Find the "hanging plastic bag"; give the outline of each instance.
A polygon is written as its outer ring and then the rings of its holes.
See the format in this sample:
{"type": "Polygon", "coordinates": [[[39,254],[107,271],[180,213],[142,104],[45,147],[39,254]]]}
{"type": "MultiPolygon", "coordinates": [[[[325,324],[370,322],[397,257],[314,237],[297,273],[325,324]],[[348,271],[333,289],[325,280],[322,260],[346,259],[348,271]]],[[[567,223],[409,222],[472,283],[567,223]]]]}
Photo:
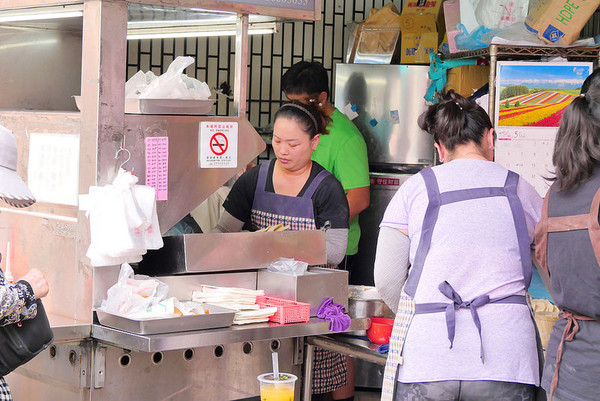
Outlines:
{"type": "Polygon", "coordinates": [[[163,243],[156,210],[155,189],[148,186],[136,185],[138,177],[120,168],[118,174],[112,184],[99,187],[90,187],[90,193],[87,199],[87,206],[80,202],[82,210],[87,210],[90,221],[90,245],[86,255],[90,258],[92,266],[118,265],[125,262],[131,263],[139,262],[148,249],[158,249],[162,247],[163,243]]]}
{"type": "Polygon", "coordinates": [[[102,301],[100,309],[110,313],[129,316],[144,314],[147,310],[151,310],[153,305],[158,303],[165,299],[169,289],[167,285],[159,280],[142,275],[134,275],[133,270],[129,264],[122,263],[117,283],[110,287],[107,291],[107,298],[102,301]]]}
{"type": "Polygon", "coordinates": [[[482,35],[492,31],[491,29],[481,26],[469,34],[465,26],[461,24],[457,24],[457,30],[460,32],[455,36],[455,41],[457,49],[464,50],[473,50],[487,47],[490,43],[486,43],[481,40],[482,35]]]}

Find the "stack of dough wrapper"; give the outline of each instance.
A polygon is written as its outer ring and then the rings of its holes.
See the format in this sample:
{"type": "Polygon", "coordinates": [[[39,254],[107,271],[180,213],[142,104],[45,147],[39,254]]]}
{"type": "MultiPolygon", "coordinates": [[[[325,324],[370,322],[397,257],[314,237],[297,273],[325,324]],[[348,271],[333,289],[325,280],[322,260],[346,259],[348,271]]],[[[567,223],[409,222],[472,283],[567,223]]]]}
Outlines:
{"type": "Polygon", "coordinates": [[[202,285],[200,290],[193,291],[192,296],[192,301],[211,304],[238,310],[234,318],[234,324],[242,324],[262,322],[268,321],[268,318],[277,312],[277,308],[273,307],[260,309],[260,306],[256,302],[256,296],[265,294],[263,290],[251,290],[242,288],[226,287],[219,287],[207,285],[202,285]]]}

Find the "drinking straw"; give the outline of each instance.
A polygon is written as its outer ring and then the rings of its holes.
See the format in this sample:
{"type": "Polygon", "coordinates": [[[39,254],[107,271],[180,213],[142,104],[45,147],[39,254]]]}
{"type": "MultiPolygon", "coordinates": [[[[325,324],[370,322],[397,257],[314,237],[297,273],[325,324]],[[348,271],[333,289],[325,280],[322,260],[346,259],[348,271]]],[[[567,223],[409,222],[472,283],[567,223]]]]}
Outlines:
{"type": "Polygon", "coordinates": [[[278,353],[276,352],[272,352],[272,358],[273,370],[274,380],[279,380],[279,374],[278,357],[278,353]]]}

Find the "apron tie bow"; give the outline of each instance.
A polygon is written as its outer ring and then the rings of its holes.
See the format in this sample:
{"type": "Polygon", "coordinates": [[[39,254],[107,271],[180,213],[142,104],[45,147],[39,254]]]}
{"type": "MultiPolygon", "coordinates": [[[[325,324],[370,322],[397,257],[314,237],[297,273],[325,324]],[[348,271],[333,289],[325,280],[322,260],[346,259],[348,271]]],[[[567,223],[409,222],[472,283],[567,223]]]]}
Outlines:
{"type": "Polygon", "coordinates": [[[489,303],[490,299],[488,295],[481,295],[470,301],[463,301],[460,296],[446,280],[438,286],[439,291],[444,295],[453,301],[453,303],[447,305],[445,309],[445,315],[448,334],[448,338],[450,342],[450,348],[452,348],[455,335],[455,311],[462,308],[470,310],[474,322],[477,328],[480,340],[480,357],[483,363],[484,359],[480,319],[477,312],[477,308],[489,303]]]}
{"type": "Polygon", "coordinates": [[[573,341],[574,337],[579,330],[579,321],[594,321],[598,322],[599,320],[591,318],[587,316],[573,314],[572,312],[563,310],[559,316],[567,320],[556,354],[556,365],[554,374],[552,378],[550,394],[549,400],[551,401],[558,384],[559,374],[559,368],[561,363],[564,346],[565,341],[569,342],[573,341]]]}

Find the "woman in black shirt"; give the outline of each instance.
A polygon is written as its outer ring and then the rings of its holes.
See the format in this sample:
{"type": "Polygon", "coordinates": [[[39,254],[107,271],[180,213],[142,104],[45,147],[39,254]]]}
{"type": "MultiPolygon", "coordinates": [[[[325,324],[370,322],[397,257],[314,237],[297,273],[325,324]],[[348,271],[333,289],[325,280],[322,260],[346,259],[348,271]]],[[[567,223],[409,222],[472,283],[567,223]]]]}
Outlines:
{"type": "Polygon", "coordinates": [[[283,105],[275,115],[274,130],[272,144],[277,158],[249,170],[240,177],[233,187],[223,205],[225,211],[216,229],[221,232],[231,232],[240,231],[245,225],[252,230],[256,230],[280,223],[294,230],[326,229],[327,264],[338,265],[344,257],[347,238],[349,209],[344,190],[337,179],[316,162],[311,161],[311,155],[318,143],[320,135],[326,134],[323,120],[315,107],[297,102],[291,102],[283,105]]]}

